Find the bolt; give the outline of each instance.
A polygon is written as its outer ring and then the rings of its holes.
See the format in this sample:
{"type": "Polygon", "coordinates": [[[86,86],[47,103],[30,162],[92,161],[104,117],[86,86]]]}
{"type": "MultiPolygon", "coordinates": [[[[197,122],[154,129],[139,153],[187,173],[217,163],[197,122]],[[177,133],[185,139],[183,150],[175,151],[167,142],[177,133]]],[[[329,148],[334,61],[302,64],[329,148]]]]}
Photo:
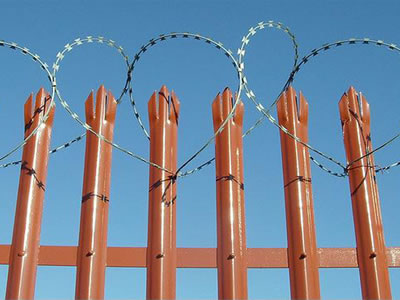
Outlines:
{"type": "Polygon", "coordinates": [[[161,253],[157,255],[156,258],[159,259],[164,257],[164,254],[161,253]]]}
{"type": "Polygon", "coordinates": [[[94,255],[94,251],[92,250],[88,252],[87,252],[86,256],[89,257],[94,255]]]}
{"type": "Polygon", "coordinates": [[[306,253],[301,253],[300,257],[298,258],[301,260],[305,259],[307,257],[306,253]]]}
{"type": "Polygon", "coordinates": [[[230,254],[227,258],[229,260],[231,260],[235,258],[235,255],[234,254],[230,254]]]}
{"type": "Polygon", "coordinates": [[[374,252],[371,253],[369,258],[372,259],[376,257],[378,255],[374,252]]]}
{"type": "Polygon", "coordinates": [[[25,251],[21,251],[16,254],[20,257],[21,257],[25,256],[26,252],[25,251]]]}

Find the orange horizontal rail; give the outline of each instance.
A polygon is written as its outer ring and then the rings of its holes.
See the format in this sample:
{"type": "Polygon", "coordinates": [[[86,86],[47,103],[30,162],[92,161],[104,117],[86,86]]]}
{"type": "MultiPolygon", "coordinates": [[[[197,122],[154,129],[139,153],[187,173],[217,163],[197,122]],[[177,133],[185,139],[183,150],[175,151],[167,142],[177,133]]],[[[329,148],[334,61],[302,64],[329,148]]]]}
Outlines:
{"type": "MultiPolygon", "coordinates": [[[[248,268],[288,268],[287,253],[287,248],[248,248],[248,268]]],[[[216,248],[177,248],[177,268],[217,268],[216,254],[216,248]]],[[[146,247],[108,247],[107,252],[107,267],[146,267],[146,247]]],[[[356,252],[356,248],[318,248],[320,268],[358,268],[356,252]]],[[[41,246],[40,249],[38,265],[47,266],[76,266],[77,254],[77,246],[41,246]]],[[[400,247],[388,247],[386,250],[387,261],[390,268],[400,268],[400,247]]],[[[0,245],[0,265],[8,265],[10,245],[0,245]]]]}

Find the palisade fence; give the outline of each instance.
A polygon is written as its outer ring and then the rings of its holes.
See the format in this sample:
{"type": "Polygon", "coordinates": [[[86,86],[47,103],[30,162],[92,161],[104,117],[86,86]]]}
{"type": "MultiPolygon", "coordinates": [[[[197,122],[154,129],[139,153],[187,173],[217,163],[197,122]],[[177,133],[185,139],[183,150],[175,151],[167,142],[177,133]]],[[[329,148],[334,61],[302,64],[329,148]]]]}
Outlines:
{"type": "MultiPolygon", "coordinates": [[[[76,266],[76,299],[104,298],[105,273],[106,267],[134,267],[147,268],[147,299],[174,299],[177,268],[218,268],[218,298],[223,299],[247,299],[247,268],[289,268],[291,296],[296,299],[320,299],[319,268],[359,268],[362,296],[368,299],[391,299],[391,291],[388,268],[400,268],[400,247],[385,247],[378,191],[375,176],[376,169],[370,135],[370,110],[366,98],[351,87],[338,102],[348,164],[342,164],[308,144],[308,104],[303,95],[297,96],[291,84],[300,67],[313,57],[333,47],[357,44],[372,44],[400,51],[396,45],[369,39],[350,39],[324,45],[315,49],[298,62],[298,46],[293,34],[282,23],[260,22],[243,37],[238,59],[220,43],[200,35],[188,33],[173,33],[156,37],[143,46],[130,63],[122,48],[113,41],[98,37],[77,39],[58,54],[51,73],[47,65],[27,49],[1,40],[0,45],[30,55],[47,72],[52,88],[51,95],[41,88],[34,99],[31,94],[24,106],[25,134],[23,142],[1,158],[2,160],[18,149],[23,148],[22,161],[7,163],[1,167],[21,164],[20,178],[12,244],[0,246],[0,264],[9,264],[6,299],[29,299],[34,297],[37,265],[76,266]],[[210,164],[211,160],[192,171],[182,172],[187,163],[177,166],[177,146],[180,103],[176,95],[164,86],[150,97],[148,104],[150,132],[146,131],[135,106],[131,84],[134,67],[146,50],[160,42],[175,38],[192,38],[205,41],[223,51],[232,62],[237,71],[240,84],[235,97],[228,87],[211,103],[215,135],[188,161],[192,160],[207,146],[215,144],[217,223],[217,248],[176,248],[176,191],[179,177],[189,175],[210,164]],[[279,127],[280,133],[286,214],[288,248],[246,248],[245,199],[243,172],[243,137],[260,123],[265,117],[279,127]],[[64,108],[86,129],[86,144],[79,241],[78,246],[40,246],[40,231],[49,155],[83,138],[83,135],[62,146],[50,151],[55,98],[59,99],[64,108]],[[148,247],[107,247],[107,233],[112,153],[113,149],[118,149],[149,164],[149,198],[148,247]],[[127,82],[121,96],[117,99],[101,85],[96,94],[91,93],[85,103],[86,122],[82,121],[61,96],[56,83],[56,73],[64,56],[76,46],[96,42],[116,48],[125,60],[128,68],[127,82]],[[257,101],[254,92],[249,89],[244,72],[245,47],[258,30],[271,27],[283,30],[292,39],[295,52],[294,66],[289,78],[278,98],[269,109],[257,101]],[[317,248],[313,207],[310,160],[332,175],[349,178],[357,248],[317,248]],[[129,93],[133,109],[141,127],[150,140],[150,158],[143,158],[113,143],[114,120],[118,104],[125,93],[129,93]],[[257,124],[244,134],[242,128],[244,108],[239,96],[243,91],[254,103],[263,116],[257,124]],[[335,173],[309,156],[311,151],[343,167],[343,173],[335,173]],[[270,113],[272,106],[276,106],[278,118],[277,122],[270,113]]],[[[396,163],[384,169],[400,164],[396,163]]]]}

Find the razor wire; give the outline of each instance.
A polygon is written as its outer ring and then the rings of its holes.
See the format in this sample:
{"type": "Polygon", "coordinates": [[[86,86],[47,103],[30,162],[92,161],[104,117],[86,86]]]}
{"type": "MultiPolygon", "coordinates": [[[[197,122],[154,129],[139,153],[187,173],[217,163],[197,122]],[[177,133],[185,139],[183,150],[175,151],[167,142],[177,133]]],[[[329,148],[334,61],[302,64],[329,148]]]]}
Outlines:
{"type": "MultiPolygon", "coordinates": [[[[56,87],[53,77],[49,69],[49,67],[46,63],[42,61],[39,55],[35,53],[30,51],[27,47],[23,47],[14,42],[8,42],[0,39],[0,47],[7,47],[7,48],[18,52],[21,54],[29,56],[34,62],[36,62],[47,75],[47,77],[51,85],[51,98],[50,102],[49,107],[42,116],[39,116],[39,120],[38,124],[27,137],[24,138],[22,142],[18,143],[16,147],[15,145],[10,151],[5,153],[0,156],[0,161],[5,159],[24,146],[30,138],[36,134],[43,123],[47,120],[52,107],[55,105],[54,98],[56,87]]],[[[14,165],[19,163],[12,162],[7,165],[14,165]]]]}
{"type": "MultiPolygon", "coordinates": [[[[290,79],[297,69],[298,63],[298,45],[295,36],[291,33],[290,29],[279,22],[277,23],[271,21],[267,22],[259,22],[256,27],[251,27],[246,35],[241,39],[242,43],[237,52],[239,57],[238,60],[241,72],[243,72],[243,87],[246,93],[247,98],[251,99],[257,110],[263,114],[261,118],[257,120],[253,126],[246,130],[242,137],[244,137],[251,133],[251,131],[258,127],[263,121],[265,117],[286,134],[292,137],[310,150],[335,163],[344,168],[344,165],[330,156],[313,147],[309,144],[304,142],[296,136],[290,133],[288,129],[278,123],[270,113],[270,110],[274,107],[282,93],[287,89],[291,82],[290,79]],[[266,111],[264,107],[257,99],[255,94],[248,86],[247,78],[244,73],[244,69],[245,65],[243,60],[246,52],[246,47],[250,42],[252,37],[256,35],[258,31],[275,26],[277,28],[282,30],[288,34],[293,43],[295,55],[294,64],[289,78],[281,90],[276,99],[266,111]]],[[[311,161],[315,163],[319,167],[332,175],[342,177],[347,176],[344,174],[340,174],[329,169],[323,165],[311,156],[310,157],[311,161]]]]}
{"type": "MultiPolygon", "coordinates": [[[[234,66],[237,70],[237,63],[231,51],[224,47],[222,43],[201,35],[184,32],[182,33],[173,33],[161,35],[157,38],[150,40],[148,43],[141,47],[140,51],[136,54],[133,62],[130,66],[128,57],[124,52],[123,47],[116,44],[113,40],[105,38],[101,36],[97,37],[89,36],[85,38],[77,38],[72,42],[65,45],[63,50],[57,53],[55,62],[53,65],[53,74],[49,74],[52,84],[53,91],[52,96],[52,104],[54,100],[54,94],[56,95],[64,109],[69,113],[69,115],[83,127],[95,135],[100,139],[132,157],[171,174],[174,173],[121,146],[113,142],[108,140],[103,136],[95,131],[92,127],[81,119],[71,108],[67,101],[62,97],[57,85],[56,73],[60,70],[60,65],[67,53],[71,52],[76,47],[84,44],[95,43],[102,44],[117,49],[123,58],[127,66],[128,70],[126,83],[120,96],[117,100],[117,103],[120,103],[123,96],[129,89],[130,100],[136,117],[140,126],[148,138],[150,138],[137,111],[132,91],[131,82],[132,78],[131,75],[135,65],[141,55],[149,48],[153,46],[158,42],[179,37],[186,38],[190,37],[196,40],[202,40],[209,44],[213,45],[224,52],[227,57],[231,59],[234,66]]],[[[213,139],[221,132],[228,121],[233,117],[236,107],[240,100],[241,85],[239,84],[237,96],[233,105],[232,110],[226,120],[222,123],[221,128],[217,130],[213,137],[208,140],[206,144],[189,159],[189,161],[193,160],[196,156],[212,143],[213,139]]],[[[66,148],[73,143],[81,140],[84,134],[50,151],[50,153],[54,153],[62,149],[66,148]]],[[[27,138],[11,152],[6,155],[9,156],[23,146],[26,142],[37,130],[27,138]]],[[[4,168],[13,165],[17,165],[21,161],[14,161],[0,166],[4,168]]],[[[241,80],[241,74],[238,70],[237,74],[240,84],[241,80]]],[[[26,53],[28,49],[21,47],[26,53]]],[[[34,57],[38,57],[36,54],[34,57]]],[[[184,166],[188,163],[187,161],[184,166]]]]}
{"type": "MultiPolygon", "coordinates": [[[[242,44],[237,53],[239,57],[238,64],[238,72],[243,72],[243,77],[241,85],[246,92],[246,96],[253,102],[257,110],[263,114],[262,118],[260,119],[243,134],[243,137],[247,136],[253,130],[260,125],[265,117],[272,123],[285,133],[293,138],[311,151],[336,164],[343,169],[342,174],[331,170],[318,161],[314,157],[310,156],[311,161],[323,170],[332,175],[339,177],[346,177],[348,168],[357,161],[385,147],[399,137],[400,133],[388,141],[354,161],[345,165],[331,156],[321,151],[292,134],[284,126],[280,125],[270,113],[271,109],[275,106],[280,96],[293,81],[295,76],[299,71],[301,66],[308,62],[312,58],[319,54],[320,52],[329,50],[333,46],[360,44],[374,44],[380,46],[385,46],[391,50],[400,51],[400,49],[394,44],[385,43],[381,40],[375,40],[367,38],[361,39],[356,39],[352,38],[322,45],[321,47],[314,49],[308,54],[298,63],[298,45],[296,41],[295,36],[291,33],[290,29],[279,22],[270,21],[258,23],[256,27],[251,27],[246,35],[242,39],[242,44]],[[289,78],[274,101],[267,110],[256,98],[255,93],[248,87],[248,83],[244,73],[244,64],[243,60],[245,53],[245,47],[249,44],[251,37],[255,35],[260,30],[270,27],[280,29],[287,33],[292,40],[295,54],[294,64],[289,78]]],[[[194,169],[180,174],[180,176],[185,176],[200,170],[213,162],[215,158],[213,158],[194,169]]],[[[134,63],[139,60],[141,54],[145,52],[149,46],[155,45],[157,41],[151,39],[150,42],[141,48],[140,52],[136,54],[134,63]]],[[[219,132],[217,131],[213,138],[192,157],[189,160],[184,166],[197,156],[203,150],[208,146],[219,132]]],[[[386,170],[392,167],[400,165],[400,161],[389,166],[376,169],[376,171],[386,170]]],[[[147,136],[145,127],[141,121],[136,109],[134,110],[140,125],[147,136]]],[[[167,36],[161,35],[158,40],[166,40],[167,36]]],[[[230,119],[233,115],[235,109],[233,109],[226,121],[230,119]]],[[[131,103],[134,108],[136,104],[132,101],[133,97],[131,96],[131,103]]],[[[176,38],[176,34],[171,34],[171,38],[176,38]]],[[[132,93],[131,87],[128,92],[132,93]]]]}
{"type": "MultiPolygon", "coordinates": [[[[382,149],[391,143],[399,137],[400,137],[400,132],[384,143],[373,150],[351,162],[349,162],[346,166],[341,163],[330,156],[313,147],[288,131],[284,126],[280,125],[270,113],[271,109],[275,106],[279,98],[279,95],[267,110],[262,106],[256,106],[259,111],[272,123],[285,133],[312,151],[329,160],[343,168],[343,173],[337,173],[327,168],[315,159],[310,157],[313,162],[319,167],[330,174],[339,177],[345,177],[349,168],[356,162],[382,149]]],[[[351,38],[349,39],[336,41],[331,43],[327,43],[318,48],[313,49],[312,51],[302,58],[300,62],[296,65],[289,77],[283,89],[283,91],[293,82],[296,75],[300,70],[302,66],[309,62],[313,58],[331,49],[334,49],[340,46],[347,45],[374,45],[383,47],[390,50],[400,52],[400,48],[396,44],[384,42],[383,40],[378,40],[367,38],[351,38]]],[[[384,171],[396,166],[400,166],[400,161],[385,167],[380,167],[375,170],[377,171],[384,171]]],[[[254,92],[250,91],[246,93],[246,96],[251,98],[253,102],[257,103],[254,92]]],[[[247,90],[246,85],[244,88],[247,90]]]]}
{"type": "MultiPolygon", "coordinates": [[[[128,92],[131,105],[135,116],[145,136],[150,138],[137,109],[132,87],[132,75],[137,62],[149,48],[163,41],[179,38],[190,38],[203,41],[214,46],[222,51],[231,61],[237,73],[239,82],[232,109],[227,117],[211,138],[182,165],[174,175],[178,177],[186,176],[200,170],[211,163],[215,158],[211,159],[192,170],[183,173],[180,171],[193,160],[214,141],[215,137],[222,131],[227,123],[233,117],[243,89],[248,98],[253,102],[257,110],[264,115],[243,134],[243,138],[260,125],[265,118],[267,119],[285,133],[312,151],[343,168],[343,173],[334,172],[310,156],[311,160],[319,167],[330,174],[340,177],[346,176],[348,168],[357,161],[362,159],[385,147],[399,137],[400,133],[378,147],[359,158],[345,165],[290,133],[287,128],[279,124],[270,112],[277,102],[280,96],[293,81],[302,66],[321,53],[342,45],[365,44],[372,44],[400,52],[397,45],[367,38],[361,39],[353,38],[325,44],[318,48],[314,49],[297,63],[298,59],[298,45],[294,36],[289,29],[280,22],[269,21],[258,23],[256,27],[251,27],[247,34],[243,37],[241,46],[238,50],[238,61],[233,55],[232,51],[225,47],[222,43],[201,35],[185,32],[163,34],[156,38],[151,39],[147,44],[143,45],[135,55],[131,64],[122,47],[117,45],[114,41],[100,36],[96,37],[89,36],[83,39],[79,38],[70,43],[66,44],[63,50],[57,54],[55,63],[53,65],[53,73],[51,74],[47,64],[42,61],[38,55],[33,53],[28,49],[12,43],[0,40],[0,46],[5,46],[15,50],[19,50],[22,54],[31,56],[33,60],[39,63],[42,69],[46,72],[52,88],[51,105],[54,105],[54,96],[56,95],[63,107],[80,125],[117,149],[143,162],[172,174],[172,172],[108,140],[96,132],[73,111],[65,99],[63,99],[56,83],[56,74],[59,70],[61,62],[67,53],[71,52],[74,47],[94,42],[116,48],[125,61],[128,70],[125,85],[116,103],[121,102],[123,96],[128,92]],[[282,30],[287,33],[292,41],[295,54],[294,64],[289,77],[275,101],[266,109],[257,99],[254,92],[250,89],[244,72],[244,63],[245,49],[251,38],[260,30],[271,27],[282,30]]],[[[38,130],[41,124],[47,121],[48,112],[41,118],[39,124],[28,137],[6,154],[0,157],[0,161],[6,158],[23,146],[38,130]]],[[[49,152],[54,153],[69,146],[74,143],[82,140],[85,134],[81,135],[49,152]]],[[[400,165],[399,161],[388,166],[376,168],[376,171],[383,171],[400,165]]],[[[20,163],[20,160],[0,165],[3,168],[20,163]]]]}
{"type": "MultiPolygon", "coordinates": [[[[72,51],[76,47],[81,45],[95,42],[109,46],[117,49],[123,57],[127,65],[128,71],[125,86],[117,102],[120,103],[123,95],[129,90],[130,101],[134,110],[134,113],[142,129],[147,137],[149,136],[141,120],[140,115],[137,111],[131,85],[132,75],[131,75],[136,63],[144,52],[149,48],[153,46],[158,42],[179,37],[186,38],[191,37],[196,40],[202,40],[209,44],[215,45],[216,49],[221,49],[232,61],[233,65],[236,67],[237,63],[231,51],[223,46],[221,42],[214,41],[213,39],[205,37],[201,35],[184,32],[185,33],[173,33],[161,35],[158,38],[150,40],[148,43],[141,47],[141,50],[136,54],[132,64],[129,64],[129,60],[122,47],[117,45],[115,41],[107,39],[103,37],[94,37],[90,36],[82,39],[80,38],[74,40],[74,42],[66,44],[62,51],[57,54],[57,58],[53,66],[53,77],[56,78],[56,74],[59,70],[61,61],[65,58],[66,54],[72,51]]],[[[87,130],[94,134],[100,139],[132,157],[171,174],[176,175],[171,171],[157,164],[152,162],[141,156],[136,154],[129,150],[113,142],[108,140],[102,135],[98,133],[88,124],[81,119],[71,108],[67,101],[62,97],[58,88],[56,86],[56,94],[64,109],[69,113],[71,117],[87,130]]],[[[238,93],[229,116],[227,118],[222,124],[213,137],[208,140],[206,144],[201,147],[177,172],[192,160],[201,152],[212,143],[215,136],[221,132],[228,121],[234,114],[236,107],[240,100],[241,84],[238,88],[238,93]]],[[[241,73],[238,71],[239,82],[241,82],[241,73]]]]}
{"type": "MultiPolygon", "coordinates": [[[[223,51],[226,57],[230,59],[238,74],[239,84],[236,93],[236,97],[234,100],[232,109],[225,120],[222,123],[220,127],[216,130],[214,135],[197,151],[184,163],[178,168],[177,173],[179,177],[187,176],[196,172],[211,164],[215,158],[213,158],[203,163],[198,167],[182,173],[181,170],[193,160],[214,141],[216,137],[223,129],[229,120],[233,117],[243,89],[246,78],[242,78],[242,68],[244,64],[240,65],[233,55],[232,51],[224,47],[222,43],[201,35],[185,32],[183,33],[173,33],[160,35],[158,38],[152,39],[146,44],[141,47],[139,51],[134,55],[134,59],[131,66],[130,72],[133,72],[135,65],[146,51],[160,42],[170,39],[183,38],[193,38],[196,40],[201,40],[209,44],[213,45],[218,49],[223,51]]],[[[279,22],[269,21],[267,22],[259,22],[256,29],[273,28],[284,31],[289,37],[293,43],[294,55],[294,65],[295,67],[298,59],[298,45],[295,37],[288,27],[279,22]]],[[[136,107],[132,93],[131,81],[129,81],[129,91],[131,104],[134,110],[135,115],[145,135],[149,138],[149,136],[144,126],[136,107]]],[[[132,76],[128,76],[129,79],[132,76]]]]}
{"type": "MultiPolygon", "coordinates": [[[[195,40],[201,40],[209,44],[213,45],[218,49],[222,50],[226,56],[230,59],[237,72],[239,84],[231,112],[214,134],[207,142],[178,169],[178,172],[210,145],[218,134],[222,131],[227,122],[233,117],[236,107],[240,100],[240,96],[243,84],[243,80],[241,80],[241,72],[236,60],[231,50],[224,47],[222,43],[201,35],[185,32],[177,33],[163,34],[156,38],[151,39],[147,44],[143,45],[135,55],[132,63],[129,67],[129,60],[122,47],[117,45],[113,40],[106,39],[103,37],[95,37],[89,36],[83,39],[79,38],[65,45],[63,50],[57,54],[56,61],[53,65],[53,70],[54,85],[56,86],[56,74],[59,70],[61,61],[64,59],[66,54],[70,52],[76,47],[88,43],[96,42],[102,44],[115,48],[119,51],[128,67],[127,81],[124,88],[117,101],[119,104],[123,96],[128,90],[132,107],[136,118],[146,137],[149,138],[149,135],[141,119],[136,107],[131,84],[132,77],[132,73],[136,64],[144,52],[158,43],[169,39],[182,38],[191,38],[195,40]]],[[[88,124],[81,120],[77,114],[73,111],[65,99],[63,99],[57,86],[55,92],[63,107],[70,115],[74,119],[82,126],[94,134],[99,138],[112,145],[116,148],[135,158],[165,171],[169,171],[122,147],[115,143],[109,141],[99,134],[94,131],[88,124]]],[[[293,34],[281,23],[277,23],[271,21],[263,23],[269,27],[274,27],[278,29],[284,29],[289,35],[293,41],[295,52],[295,66],[298,56],[298,47],[293,34]]],[[[210,164],[214,158],[194,169],[186,172],[176,174],[179,176],[185,176],[200,170],[205,166],[210,164]]],[[[50,151],[52,153],[67,147],[74,142],[79,141],[84,135],[75,139],[50,151]]],[[[0,167],[6,167],[12,165],[18,164],[18,161],[2,165],[0,167]]]]}
{"type": "MultiPolygon", "coordinates": [[[[132,73],[133,72],[138,61],[148,49],[164,41],[180,38],[185,39],[191,38],[198,41],[202,41],[210,45],[215,46],[215,48],[223,52],[226,57],[231,60],[231,62],[237,73],[239,83],[236,96],[233,102],[232,108],[226,119],[222,123],[220,127],[216,131],[213,136],[208,139],[194,154],[179,167],[174,175],[178,177],[182,177],[191,174],[207,165],[211,163],[209,161],[190,171],[183,173],[180,171],[193,160],[213,142],[215,138],[224,128],[228,122],[234,115],[237,106],[240,101],[240,96],[242,89],[241,80],[242,82],[242,76],[235,58],[232,51],[224,46],[222,43],[211,38],[200,35],[187,32],[175,32],[167,34],[162,34],[158,37],[150,40],[145,44],[141,46],[139,51],[134,55],[134,59],[130,68],[128,78],[130,78],[132,73]]],[[[133,95],[133,90],[131,85],[131,81],[129,81],[129,97],[136,117],[141,128],[145,135],[149,138],[149,136],[145,127],[136,108],[136,104],[133,95]]]]}
{"type": "MultiPolygon", "coordinates": [[[[96,37],[90,36],[85,37],[87,38],[79,38],[75,39],[72,43],[67,43],[62,51],[58,52],[56,56],[56,60],[53,65],[53,77],[56,81],[56,74],[60,69],[61,62],[63,61],[67,54],[71,52],[75,48],[82,45],[87,44],[95,43],[108,46],[115,49],[119,52],[123,59],[126,64],[128,71],[130,67],[128,57],[125,53],[123,47],[119,45],[113,40],[105,38],[101,36],[96,37]]],[[[102,135],[98,133],[88,124],[80,118],[78,114],[74,112],[66,100],[62,96],[58,88],[56,86],[56,94],[62,106],[74,120],[80,124],[84,129],[92,133],[100,139],[132,157],[155,167],[160,168],[160,166],[156,164],[149,161],[143,157],[134,153],[107,139],[102,135]]],[[[120,103],[123,96],[127,91],[127,85],[126,82],[120,96],[116,101],[120,103]]],[[[65,148],[65,144],[58,148],[65,148]]],[[[129,76],[126,81],[130,81],[129,76]]],[[[165,170],[163,170],[170,173],[172,172],[165,170]]]]}

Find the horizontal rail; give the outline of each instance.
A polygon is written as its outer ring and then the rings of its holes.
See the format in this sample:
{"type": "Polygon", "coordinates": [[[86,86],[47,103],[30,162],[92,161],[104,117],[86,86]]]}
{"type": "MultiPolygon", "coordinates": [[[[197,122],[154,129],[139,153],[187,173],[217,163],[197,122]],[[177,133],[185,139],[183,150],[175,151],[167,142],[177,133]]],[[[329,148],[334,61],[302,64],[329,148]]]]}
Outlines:
{"type": "MultiPolygon", "coordinates": [[[[216,248],[177,248],[177,268],[217,268],[217,263],[216,248]]],[[[248,248],[248,268],[288,268],[287,253],[287,248],[248,248]]],[[[107,252],[107,267],[146,267],[146,247],[108,247],[107,252]]],[[[320,268],[357,268],[358,266],[355,248],[318,248],[320,268]]],[[[41,246],[38,265],[45,266],[76,266],[77,254],[77,246],[41,246]]],[[[400,247],[388,247],[386,250],[388,265],[391,268],[400,268],[400,247]]],[[[0,265],[8,265],[10,245],[0,245],[0,265]]]]}

